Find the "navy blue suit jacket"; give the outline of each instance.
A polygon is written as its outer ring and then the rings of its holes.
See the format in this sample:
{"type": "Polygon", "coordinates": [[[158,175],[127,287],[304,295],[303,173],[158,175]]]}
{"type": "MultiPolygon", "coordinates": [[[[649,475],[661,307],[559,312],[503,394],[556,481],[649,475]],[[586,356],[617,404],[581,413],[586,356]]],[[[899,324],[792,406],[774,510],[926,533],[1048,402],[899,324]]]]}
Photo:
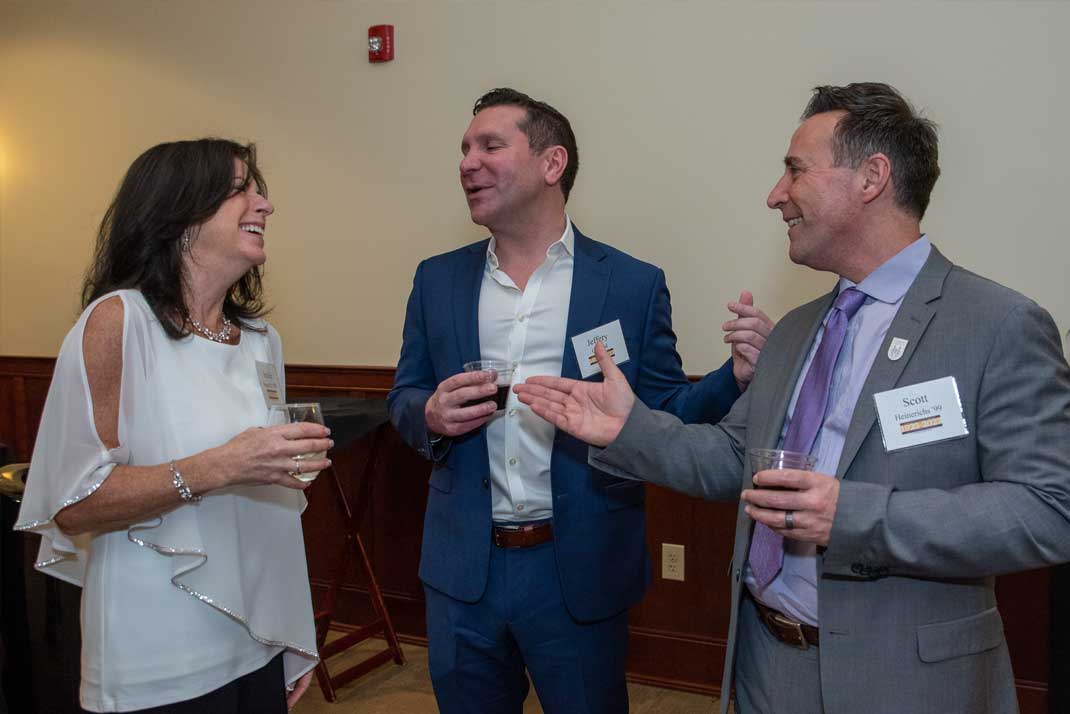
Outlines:
{"type": "MultiPolygon", "coordinates": [[[[464,362],[480,359],[477,311],[489,239],[425,260],[418,266],[405,320],[402,351],[389,401],[391,420],[407,443],[434,462],[430,478],[419,575],[426,584],[460,601],[474,602],[481,598],[487,582],[492,530],[488,455],[484,428],[430,448],[423,408],[440,382],[461,371],[464,362]]],[[[663,271],[611,247],[585,237],[575,228],[572,290],[562,361],[562,377],[580,378],[571,337],[619,318],[631,360],[620,366],[638,397],[652,408],[667,411],[687,422],[717,422],[739,396],[730,361],[695,384],[687,381],[671,326],[671,305],[663,271]]],[[[587,445],[560,431],[555,434],[551,465],[556,560],[565,601],[571,616],[582,622],[613,616],[639,601],[649,580],[649,564],[645,540],[644,487],[641,482],[616,478],[587,465],[587,445]]]]}

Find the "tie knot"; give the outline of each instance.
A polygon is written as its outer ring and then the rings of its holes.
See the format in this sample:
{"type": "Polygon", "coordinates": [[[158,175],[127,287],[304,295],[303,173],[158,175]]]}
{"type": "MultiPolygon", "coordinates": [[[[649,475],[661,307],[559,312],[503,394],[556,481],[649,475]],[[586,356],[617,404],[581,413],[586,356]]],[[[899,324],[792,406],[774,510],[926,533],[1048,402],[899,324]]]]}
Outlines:
{"type": "Polygon", "coordinates": [[[841,310],[848,321],[853,317],[863,303],[866,297],[866,294],[855,288],[851,287],[843,290],[834,302],[833,308],[841,310]]]}

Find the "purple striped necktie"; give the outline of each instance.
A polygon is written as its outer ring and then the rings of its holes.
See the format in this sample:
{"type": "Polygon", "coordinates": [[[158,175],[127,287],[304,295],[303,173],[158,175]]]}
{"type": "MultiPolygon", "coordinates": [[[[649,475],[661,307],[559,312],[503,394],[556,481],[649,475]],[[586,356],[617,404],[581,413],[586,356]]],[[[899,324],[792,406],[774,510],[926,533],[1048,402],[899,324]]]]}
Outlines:
{"type": "MultiPolygon", "coordinates": [[[[846,335],[848,323],[865,300],[865,294],[855,288],[847,288],[841,292],[834,303],[825,326],[824,335],[802,385],[782,447],[786,450],[806,453],[810,452],[825,416],[833,371],[846,335]]],[[[784,537],[761,523],[755,523],[748,561],[759,589],[765,589],[774,579],[783,565],[784,537]]]]}

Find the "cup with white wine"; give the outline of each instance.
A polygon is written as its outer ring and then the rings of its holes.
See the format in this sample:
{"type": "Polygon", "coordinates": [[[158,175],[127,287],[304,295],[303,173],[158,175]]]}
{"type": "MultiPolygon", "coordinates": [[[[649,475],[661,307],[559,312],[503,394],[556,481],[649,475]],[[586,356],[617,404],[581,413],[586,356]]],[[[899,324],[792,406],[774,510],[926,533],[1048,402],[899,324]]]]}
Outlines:
{"type": "MultiPolygon", "coordinates": [[[[292,423],[307,422],[324,425],[321,407],[319,403],[290,403],[281,405],[274,405],[270,407],[268,424],[273,426],[292,423]]],[[[302,454],[293,457],[296,462],[313,459],[323,459],[326,455],[326,451],[302,454]]],[[[319,471],[295,473],[294,477],[303,482],[309,482],[315,479],[319,471]]]]}

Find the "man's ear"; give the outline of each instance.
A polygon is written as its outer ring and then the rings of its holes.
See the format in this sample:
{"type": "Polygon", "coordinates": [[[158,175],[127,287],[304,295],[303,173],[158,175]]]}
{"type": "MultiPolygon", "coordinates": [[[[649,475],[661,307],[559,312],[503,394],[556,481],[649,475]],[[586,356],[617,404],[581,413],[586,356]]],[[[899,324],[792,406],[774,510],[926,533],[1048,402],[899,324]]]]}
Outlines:
{"type": "Polygon", "coordinates": [[[860,174],[862,185],[862,199],[864,203],[868,203],[879,197],[888,186],[891,179],[891,166],[890,161],[884,153],[875,153],[866,158],[860,167],[860,174]]]}
{"type": "Polygon", "coordinates": [[[545,150],[543,158],[544,176],[547,185],[555,185],[559,183],[564,171],[567,166],[569,158],[567,150],[563,146],[557,145],[545,150]]]}

